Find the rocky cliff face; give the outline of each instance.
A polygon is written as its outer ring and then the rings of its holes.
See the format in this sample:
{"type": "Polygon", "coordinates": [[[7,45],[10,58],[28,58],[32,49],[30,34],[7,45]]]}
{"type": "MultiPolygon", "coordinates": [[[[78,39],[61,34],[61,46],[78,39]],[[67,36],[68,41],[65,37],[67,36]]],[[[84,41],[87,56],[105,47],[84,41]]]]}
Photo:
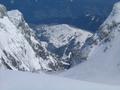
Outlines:
{"type": "Polygon", "coordinates": [[[72,54],[77,52],[84,44],[84,43],[88,37],[92,36],[92,33],[86,31],[81,29],[75,28],[66,24],[60,24],[58,25],[40,25],[35,27],[36,34],[40,41],[45,42],[46,44],[46,46],[47,50],[54,54],[60,58],[64,59],[64,60],[72,65],[72,64],[77,63],[77,61],[73,59],[72,60],[73,56],[71,57],[72,54]]]}

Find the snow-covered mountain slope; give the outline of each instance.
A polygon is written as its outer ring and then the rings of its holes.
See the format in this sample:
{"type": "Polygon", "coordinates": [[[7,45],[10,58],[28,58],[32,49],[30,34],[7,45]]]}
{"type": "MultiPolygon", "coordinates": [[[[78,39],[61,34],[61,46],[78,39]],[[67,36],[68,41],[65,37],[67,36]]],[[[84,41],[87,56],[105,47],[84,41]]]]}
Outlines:
{"type": "Polygon", "coordinates": [[[45,37],[47,39],[46,41],[48,40],[49,43],[51,43],[57,48],[61,47],[65,45],[70,42],[71,39],[76,37],[76,42],[81,41],[82,43],[82,45],[90,33],[86,31],[84,31],[80,29],[74,28],[66,24],[61,24],[57,25],[44,25],[38,26],[36,27],[37,31],[38,33],[39,31],[39,36],[41,40],[41,37],[45,37]]]}
{"type": "Polygon", "coordinates": [[[93,83],[81,81],[68,79],[64,78],[61,78],[59,77],[46,75],[42,73],[40,74],[36,74],[20,72],[10,71],[0,71],[0,90],[27,90],[25,89],[30,90],[120,90],[120,86],[108,85],[93,83]]]}
{"type": "Polygon", "coordinates": [[[21,13],[17,10],[7,11],[5,7],[2,5],[0,5],[0,69],[8,69],[17,70],[30,71],[49,70],[54,71],[59,70],[64,68],[64,64],[55,57],[48,52],[43,45],[41,45],[40,41],[39,43],[35,35],[32,30],[25,21],[23,17],[22,13],[21,13]]]}
{"type": "Polygon", "coordinates": [[[36,27],[35,26],[36,33],[40,40],[41,41],[43,41],[47,43],[46,46],[46,47],[48,50],[49,51],[53,53],[59,57],[65,59],[67,59],[69,61],[71,54],[75,52],[75,51],[80,49],[84,43],[86,39],[92,35],[92,33],[88,32],[87,31],[72,27],[66,24],[61,24],[57,25],[40,25],[36,27]]]}
{"type": "Polygon", "coordinates": [[[120,2],[119,2],[115,4],[113,9],[111,13],[105,22],[101,25],[100,29],[93,37],[89,38],[85,44],[82,48],[81,53],[80,52],[82,58],[83,58],[88,60],[75,67],[70,70],[69,70],[62,74],[63,76],[70,77],[83,80],[92,81],[100,82],[105,83],[111,83],[118,84],[120,85],[120,50],[120,2]]]}

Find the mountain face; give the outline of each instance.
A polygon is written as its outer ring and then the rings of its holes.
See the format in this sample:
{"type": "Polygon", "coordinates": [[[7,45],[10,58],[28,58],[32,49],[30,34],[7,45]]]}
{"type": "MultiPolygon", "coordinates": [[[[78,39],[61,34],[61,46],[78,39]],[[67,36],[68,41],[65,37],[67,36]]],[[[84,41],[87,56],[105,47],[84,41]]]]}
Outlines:
{"type": "Polygon", "coordinates": [[[52,52],[53,53],[58,57],[63,59],[72,64],[76,62],[73,58],[72,60],[70,56],[83,46],[85,41],[88,37],[92,36],[92,33],[88,32],[87,31],[75,28],[72,27],[66,24],[60,24],[58,25],[40,25],[35,27],[36,34],[39,38],[39,40],[47,44],[45,44],[45,45],[48,51],[52,52]]]}
{"type": "Polygon", "coordinates": [[[57,58],[49,52],[46,49],[37,39],[33,31],[32,30],[25,21],[22,14],[17,10],[7,11],[5,7],[6,6],[0,5],[0,68],[3,69],[21,70],[24,71],[37,71],[41,70],[48,71],[53,71],[60,70],[64,69],[66,64],[61,61],[63,60],[58,60],[58,58],[57,58]]]}
{"type": "Polygon", "coordinates": [[[119,2],[115,4],[111,13],[104,23],[100,27],[98,32],[90,38],[88,39],[84,45],[81,50],[79,59],[86,59],[86,61],[79,65],[64,73],[63,72],[63,76],[70,77],[83,80],[92,81],[100,82],[105,83],[109,83],[119,84],[120,82],[120,55],[119,57],[120,49],[120,14],[120,2],[119,2]]]}

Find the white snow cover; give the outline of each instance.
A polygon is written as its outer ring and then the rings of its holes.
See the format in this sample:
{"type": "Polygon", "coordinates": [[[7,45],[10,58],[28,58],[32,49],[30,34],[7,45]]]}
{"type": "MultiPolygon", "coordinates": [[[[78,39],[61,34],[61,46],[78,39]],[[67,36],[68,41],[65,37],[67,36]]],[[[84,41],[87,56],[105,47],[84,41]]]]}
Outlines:
{"type": "MultiPolygon", "coordinates": [[[[19,32],[19,29],[16,28],[14,24],[10,21],[8,17],[4,16],[3,18],[0,18],[0,48],[1,52],[0,57],[6,58],[5,61],[9,64],[11,63],[8,58],[7,58],[3,52],[3,50],[7,51],[5,52],[12,55],[16,58],[15,59],[22,62],[21,67],[21,68],[25,67],[24,68],[30,67],[29,68],[33,69],[33,67],[36,69],[40,69],[39,60],[35,57],[35,53],[32,48],[29,44],[25,38],[22,34],[20,30],[19,32]]],[[[11,66],[13,65],[10,65],[13,70],[15,68],[11,66]]]]}
{"type": "MultiPolygon", "coordinates": [[[[92,35],[92,33],[88,32],[87,31],[72,27],[66,24],[60,24],[58,25],[44,25],[41,27],[45,30],[44,31],[42,34],[43,35],[48,38],[49,43],[51,43],[57,48],[58,48],[67,44],[68,44],[71,39],[75,38],[77,43],[78,41],[82,43],[80,44],[83,45],[86,39],[92,35]]],[[[38,30],[42,28],[39,28],[39,25],[37,28],[38,30]]],[[[41,35],[41,33],[39,34],[41,35]]]]}
{"type": "Polygon", "coordinates": [[[82,81],[74,80],[63,78],[58,77],[56,76],[52,76],[46,75],[42,73],[38,74],[26,73],[22,72],[8,71],[0,71],[0,90],[120,90],[120,86],[114,86],[101,84],[86,82],[82,81]]]}
{"type": "Polygon", "coordinates": [[[8,11],[7,13],[9,17],[9,18],[13,23],[14,24],[18,27],[20,23],[23,23],[24,22],[22,13],[20,11],[16,10],[11,10],[13,11],[8,11]]]}
{"type": "Polygon", "coordinates": [[[102,26],[102,31],[107,30],[105,31],[110,31],[109,36],[106,38],[109,38],[110,41],[106,41],[105,43],[104,39],[99,43],[101,44],[96,45],[91,52],[87,60],[79,65],[63,73],[62,72],[62,77],[63,76],[76,79],[90,81],[105,83],[110,84],[116,84],[120,85],[120,2],[119,2],[115,4],[113,10],[108,18],[104,23],[102,26]],[[108,26],[110,27],[112,28],[108,28],[108,26]]]}

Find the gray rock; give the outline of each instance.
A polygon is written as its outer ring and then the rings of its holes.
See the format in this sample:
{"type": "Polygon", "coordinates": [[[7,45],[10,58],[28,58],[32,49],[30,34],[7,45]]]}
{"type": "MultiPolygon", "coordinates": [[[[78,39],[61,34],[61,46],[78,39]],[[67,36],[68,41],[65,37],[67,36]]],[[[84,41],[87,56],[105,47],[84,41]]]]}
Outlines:
{"type": "Polygon", "coordinates": [[[7,10],[5,6],[1,4],[0,5],[0,18],[3,18],[3,16],[7,15],[7,10]]]}

